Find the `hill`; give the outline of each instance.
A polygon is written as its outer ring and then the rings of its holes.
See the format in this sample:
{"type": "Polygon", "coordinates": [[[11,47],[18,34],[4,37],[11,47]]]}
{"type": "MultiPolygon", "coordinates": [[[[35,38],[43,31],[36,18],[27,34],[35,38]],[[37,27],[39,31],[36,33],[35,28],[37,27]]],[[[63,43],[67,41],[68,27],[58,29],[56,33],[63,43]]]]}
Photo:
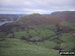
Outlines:
{"type": "MultiPolygon", "coordinates": [[[[16,24],[16,28],[15,26],[12,30],[14,32],[7,33],[1,32],[0,35],[0,56],[60,56],[59,53],[60,50],[75,50],[75,45],[74,42],[75,44],[74,36],[75,38],[75,33],[70,33],[64,32],[57,27],[56,26],[55,24],[60,24],[68,27],[65,29],[68,29],[70,27],[74,29],[75,29],[74,25],[70,24],[68,20],[66,21],[67,18],[64,18],[67,16],[65,15],[64,14],[60,16],[60,14],[58,15],[56,15],[57,13],[55,15],[51,15],[51,16],[48,15],[34,14],[29,15],[25,16],[20,17],[22,18],[17,19],[17,22],[21,24],[20,26],[19,24],[19,28],[16,24]],[[25,24],[29,25],[31,25],[27,27],[25,24]]],[[[9,30],[8,28],[7,32],[9,30]]]]}
{"type": "Polygon", "coordinates": [[[63,21],[69,22],[70,23],[75,24],[75,11],[62,11],[60,12],[54,12],[50,14],[45,15],[41,14],[36,14],[36,13],[25,16],[22,17],[18,20],[16,21],[25,23],[30,24],[58,24],[63,21]]]}
{"type": "Polygon", "coordinates": [[[29,25],[34,24],[58,24],[64,20],[57,16],[50,16],[38,14],[32,14],[30,15],[24,16],[17,20],[17,22],[21,22],[27,24],[31,24],[29,25]]]}
{"type": "Polygon", "coordinates": [[[50,16],[58,16],[63,19],[65,19],[65,21],[67,21],[71,23],[75,24],[75,11],[63,11],[59,12],[54,12],[49,15],[50,16]]]}
{"type": "Polygon", "coordinates": [[[4,41],[0,42],[0,56],[51,56],[49,55],[54,56],[59,56],[58,51],[51,49],[49,49],[35,45],[31,43],[29,43],[25,41],[17,39],[6,39],[6,41],[4,41]]]}

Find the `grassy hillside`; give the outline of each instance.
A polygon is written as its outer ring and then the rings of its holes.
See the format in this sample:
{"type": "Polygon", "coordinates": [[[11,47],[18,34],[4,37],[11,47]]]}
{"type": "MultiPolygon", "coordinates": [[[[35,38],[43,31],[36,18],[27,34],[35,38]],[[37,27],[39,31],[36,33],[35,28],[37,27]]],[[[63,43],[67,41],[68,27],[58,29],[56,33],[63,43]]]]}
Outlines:
{"type": "Polygon", "coordinates": [[[42,45],[42,47],[35,45],[31,43],[26,42],[22,40],[16,39],[8,39],[10,38],[6,39],[5,41],[0,42],[0,56],[59,56],[58,51],[52,49],[44,48],[42,45]],[[7,47],[2,47],[5,46],[7,47]]]}
{"type": "Polygon", "coordinates": [[[74,25],[71,23],[64,21],[60,23],[62,26],[65,26],[70,28],[75,29],[75,25],[74,25]]]}
{"type": "MultiPolygon", "coordinates": [[[[58,16],[50,16],[37,14],[32,14],[27,16],[23,16],[15,22],[18,22],[14,24],[16,24],[16,28],[15,26],[12,30],[11,28],[12,32],[7,33],[9,34],[3,33],[1,31],[0,36],[0,40],[1,38],[0,43],[0,56],[60,56],[59,53],[60,50],[75,50],[75,43],[74,45],[75,41],[75,32],[72,32],[75,28],[75,25],[66,21],[64,21],[64,16],[63,18],[58,16]],[[59,29],[60,27],[60,26],[63,26],[65,30],[65,31],[62,29],[63,28],[59,29]],[[65,27],[68,27],[66,28],[70,30],[67,30],[65,28],[65,27]],[[2,39],[2,37],[5,37],[5,39],[2,39]],[[70,32],[64,32],[67,31],[68,31],[70,32]],[[60,25],[59,27],[58,25],[59,25],[60,25]],[[71,32],[70,31],[71,29],[71,32]]],[[[54,14],[56,15],[58,13],[54,14]]]]}

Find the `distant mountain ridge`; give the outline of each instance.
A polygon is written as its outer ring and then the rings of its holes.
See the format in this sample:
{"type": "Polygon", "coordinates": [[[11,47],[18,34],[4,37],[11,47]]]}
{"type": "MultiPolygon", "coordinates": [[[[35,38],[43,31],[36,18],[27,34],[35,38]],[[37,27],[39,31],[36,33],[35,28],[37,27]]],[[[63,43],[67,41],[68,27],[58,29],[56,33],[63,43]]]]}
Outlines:
{"type": "Polygon", "coordinates": [[[8,20],[6,21],[15,20],[17,19],[21,16],[25,16],[25,14],[0,14],[0,21],[3,20],[8,20]]]}
{"type": "Polygon", "coordinates": [[[49,15],[52,16],[58,16],[62,18],[71,23],[75,23],[75,11],[63,11],[61,12],[54,12],[49,15]]]}
{"type": "Polygon", "coordinates": [[[75,14],[75,11],[57,11],[59,12],[54,12],[49,15],[54,16],[62,14],[62,15],[67,14],[75,14]]]}
{"type": "Polygon", "coordinates": [[[25,16],[27,14],[0,14],[0,16],[25,16]]]}

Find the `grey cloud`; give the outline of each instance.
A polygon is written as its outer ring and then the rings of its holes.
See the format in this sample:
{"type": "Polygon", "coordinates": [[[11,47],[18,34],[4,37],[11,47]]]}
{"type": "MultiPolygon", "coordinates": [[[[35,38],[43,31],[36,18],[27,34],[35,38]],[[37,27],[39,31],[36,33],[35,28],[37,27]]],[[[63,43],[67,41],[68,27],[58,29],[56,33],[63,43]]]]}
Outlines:
{"type": "Polygon", "coordinates": [[[26,12],[31,13],[34,12],[32,13],[36,12],[43,13],[48,13],[49,11],[53,12],[51,11],[59,11],[70,10],[74,10],[75,12],[75,2],[74,4],[75,1],[73,0],[0,0],[0,6],[8,7],[6,8],[0,8],[0,11],[2,13],[1,11],[6,11],[11,13],[15,12],[21,12],[26,11],[24,12],[28,13],[26,12]],[[11,6],[15,7],[19,7],[19,8],[14,8],[16,9],[12,8],[13,7],[11,6]],[[20,7],[24,7],[21,9],[20,10],[20,7]],[[11,7],[11,8],[7,8],[10,7],[11,7]],[[13,11],[14,12],[12,12],[12,11],[13,11]]]}

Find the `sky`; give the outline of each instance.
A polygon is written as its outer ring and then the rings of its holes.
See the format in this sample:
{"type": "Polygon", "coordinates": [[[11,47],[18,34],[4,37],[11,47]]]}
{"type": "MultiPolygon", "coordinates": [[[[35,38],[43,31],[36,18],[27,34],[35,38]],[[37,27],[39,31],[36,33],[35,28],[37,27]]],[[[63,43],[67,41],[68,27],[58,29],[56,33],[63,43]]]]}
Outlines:
{"type": "Polygon", "coordinates": [[[45,14],[49,14],[56,11],[75,11],[75,0],[0,0],[0,14],[29,14],[36,13],[45,14]]]}

